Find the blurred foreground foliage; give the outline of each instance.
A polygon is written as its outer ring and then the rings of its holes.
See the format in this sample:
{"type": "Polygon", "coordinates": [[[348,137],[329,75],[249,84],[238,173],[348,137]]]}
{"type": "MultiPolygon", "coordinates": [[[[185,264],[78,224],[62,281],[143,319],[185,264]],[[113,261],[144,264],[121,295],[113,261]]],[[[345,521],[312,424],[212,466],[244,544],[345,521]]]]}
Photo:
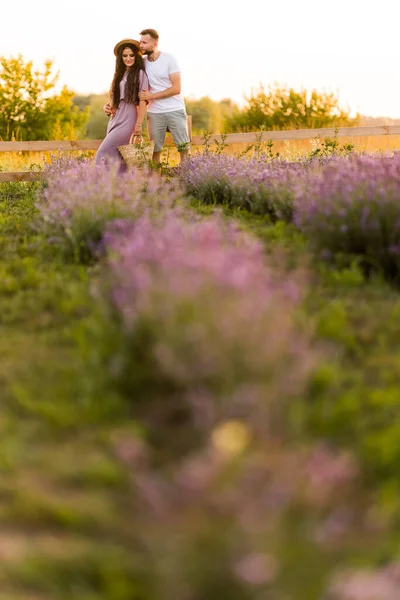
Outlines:
{"type": "MultiPolygon", "coordinates": [[[[240,414],[250,388],[240,388],[234,414],[223,393],[248,370],[245,356],[225,320],[230,311],[207,312],[206,337],[198,329],[195,347],[182,341],[181,334],[193,320],[193,313],[180,313],[157,286],[170,279],[158,270],[151,305],[160,312],[154,322],[148,314],[133,338],[121,326],[121,314],[110,311],[106,329],[102,302],[92,293],[108,283],[103,259],[83,264],[80,257],[60,251],[58,236],[49,236],[35,202],[40,184],[1,184],[0,189],[0,381],[1,481],[0,598],[70,600],[152,600],[222,598],[228,600],[322,600],[329,589],[334,600],[368,598],[373,579],[362,579],[359,596],[349,595],[349,583],[339,568],[377,567],[397,562],[400,532],[398,463],[400,451],[398,420],[400,402],[397,346],[400,303],[397,289],[377,274],[367,279],[358,262],[329,264],[310,255],[307,239],[291,222],[255,213],[241,206],[205,204],[199,199],[185,200],[200,220],[218,211],[221,218],[261,240],[270,264],[278,265],[285,275],[275,282],[278,287],[296,279],[296,286],[286,289],[296,308],[293,325],[318,347],[316,363],[308,345],[291,344],[303,368],[297,394],[276,409],[274,427],[265,435],[263,420],[252,422],[240,414]],[[197,387],[192,397],[194,414],[205,419],[195,423],[207,435],[188,453],[187,436],[177,435],[188,413],[174,410],[174,394],[180,393],[189,373],[197,387]],[[219,382],[214,369],[225,357],[218,354],[220,332],[241,370],[219,382]],[[205,371],[222,410],[218,424],[202,413],[210,398],[197,385],[205,371]],[[199,370],[182,371],[204,346],[204,339],[214,341],[199,370]],[[116,349],[114,356],[134,356],[131,372],[119,361],[100,362],[116,349]],[[157,395],[157,382],[173,373],[174,383],[157,395]],[[162,342],[168,340],[168,347],[181,352],[181,361],[173,362],[162,342]],[[170,315],[180,319],[181,328],[167,330],[170,315]],[[156,441],[147,420],[160,426],[156,441]],[[127,379],[114,384],[122,371],[127,379]],[[309,275],[295,279],[299,269],[309,275]],[[331,578],[342,577],[340,586],[331,578]],[[300,299],[294,292],[300,283],[300,299]],[[170,414],[176,421],[162,420],[170,414]]],[[[154,229],[152,238],[143,234],[132,266],[148,259],[141,252],[147,248],[169,267],[166,240],[154,229]]],[[[266,401],[284,399],[282,386],[291,383],[292,372],[290,368],[271,373],[266,401]]],[[[287,346],[279,346],[280,315],[288,306],[275,303],[268,329],[275,355],[287,346]]],[[[392,600],[397,575],[395,569],[383,572],[375,600],[392,600]]],[[[258,347],[261,333],[247,324],[256,313],[253,306],[241,319],[248,343],[258,347]]],[[[215,251],[214,260],[206,263],[221,278],[225,271],[222,254],[215,251]]],[[[167,237],[185,248],[196,232],[196,218],[190,236],[167,237]]],[[[183,252],[189,283],[192,256],[183,252]]],[[[119,269],[118,252],[110,255],[119,269]]]]}

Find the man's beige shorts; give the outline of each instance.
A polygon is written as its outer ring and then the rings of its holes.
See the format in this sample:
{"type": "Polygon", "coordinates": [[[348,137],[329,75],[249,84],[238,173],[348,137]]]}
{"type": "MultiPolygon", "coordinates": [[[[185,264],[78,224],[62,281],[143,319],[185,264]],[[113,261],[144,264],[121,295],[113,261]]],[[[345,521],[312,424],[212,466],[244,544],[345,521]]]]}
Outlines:
{"type": "Polygon", "coordinates": [[[170,132],[176,146],[184,150],[188,149],[190,143],[187,126],[187,116],[185,110],[178,110],[176,111],[161,113],[147,113],[147,121],[150,139],[155,142],[154,152],[161,152],[164,144],[166,133],[168,130],[170,132]],[[186,147],[181,146],[186,145],[186,147]]]}

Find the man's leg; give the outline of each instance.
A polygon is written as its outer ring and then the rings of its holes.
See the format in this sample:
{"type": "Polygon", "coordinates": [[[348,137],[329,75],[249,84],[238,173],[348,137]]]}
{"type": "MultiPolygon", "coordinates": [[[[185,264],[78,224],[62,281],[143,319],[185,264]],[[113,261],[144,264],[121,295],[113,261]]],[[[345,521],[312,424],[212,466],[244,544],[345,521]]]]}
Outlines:
{"type": "Polygon", "coordinates": [[[189,150],[184,150],[179,153],[180,155],[180,162],[183,163],[190,155],[190,154],[189,150]]]}
{"type": "Polygon", "coordinates": [[[168,113],[168,128],[172,136],[179,153],[181,163],[189,157],[190,151],[190,141],[187,126],[187,116],[185,110],[179,110],[168,113]]]}
{"type": "Polygon", "coordinates": [[[163,113],[147,113],[147,124],[149,135],[149,139],[155,143],[154,147],[152,159],[155,163],[159,164],[161,161],[161,153],[165,139],[167,128],[167,122],[165,117],[163,113]]]}

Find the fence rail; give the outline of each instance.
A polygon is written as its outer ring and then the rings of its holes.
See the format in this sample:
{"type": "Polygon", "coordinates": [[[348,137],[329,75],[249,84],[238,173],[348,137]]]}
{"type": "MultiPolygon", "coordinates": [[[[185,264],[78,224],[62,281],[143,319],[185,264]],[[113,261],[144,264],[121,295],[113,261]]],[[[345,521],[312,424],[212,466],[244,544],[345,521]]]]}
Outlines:
{"type": "MultiPolygon", "coordinates": [[[[247,144],[270,140],[290,140],[321,139],[334,136],[351,138],[358,137],[400,135],[400,126],[383,126],[329,128],[286,130],[223,134],[212,134],[208,143],[212,144],[224,142],[228,144],[234,144],[243,143],[247,144]]],[[[103,140],[75,140],[73,141],[16,141],[8,142],[0,141],[0,152],[37,152],[43,151],[47,152],[54,151],[96,151],[103,140]]],[[[33,172],[0,172],[0,181],[32,181],[41,174],[33,172]]],[[[201,135],[191,136],[191,119],[189,116],[188,123],[192,146],[204,146],[205,137],[201,135]]]]}

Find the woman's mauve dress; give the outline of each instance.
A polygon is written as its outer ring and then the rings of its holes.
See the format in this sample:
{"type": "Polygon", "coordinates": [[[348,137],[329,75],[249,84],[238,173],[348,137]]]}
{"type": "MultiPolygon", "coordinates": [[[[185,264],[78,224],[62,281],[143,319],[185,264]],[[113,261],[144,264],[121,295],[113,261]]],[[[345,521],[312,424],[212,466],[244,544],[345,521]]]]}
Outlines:
{"type": "MultiPolygon", "coordinates": [[[[121,99],[118,107],[115,113],[110,119],[108,124],[106,136],[99,147],[96,156],[95,162],[96,166],[106,165],[112,162],[118,161],[120,165],[119,170],[124,171],[127,167],[118,149],[118,146],[127,144],[132,133],[137,119],[137,107],[132,103],[126,103],[124,99],[127,74],[126,72],[120,83],[120,91],[121,99]]],[[[149,89],[147,76],[144,71],[140,71],[140,91],[149,89]]]]}

